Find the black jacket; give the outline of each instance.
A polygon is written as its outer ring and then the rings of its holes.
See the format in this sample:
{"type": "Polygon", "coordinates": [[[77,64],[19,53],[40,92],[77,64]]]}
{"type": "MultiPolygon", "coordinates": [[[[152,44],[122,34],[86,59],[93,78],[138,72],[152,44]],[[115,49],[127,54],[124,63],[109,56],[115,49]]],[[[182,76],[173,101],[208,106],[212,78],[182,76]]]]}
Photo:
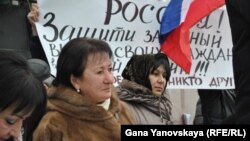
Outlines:
{"type": "Polygon", "coordinates": [[[235,83],[237,96],[236,101],[236,112],[235,117],[237,125],[238,124],[250,124],[250,109],[249,111],[250,103],[250,62],[249,64],[250,58],[250,0],[226,0],[227,11],[228,13],[231,30],[232,35],[233,47],[233,66],[235,83]]]}
{"type": "MultiPolygon", "coordinates": [[[[203,124],[207,125],[216,124],[222,124],[223,119],[224,120],[233,114],[234,114],[235,110],[235,99],[236,95],[234,90],[233,89],[221,90],[211,90],[199,89],[198,92],[200,98],[198,101],[196,109],[196,113],[194,121],[194,124],[203,124]]],[[[223,123],[226,124],[232,124],[233,122],[231,123],[223,123]]]]}

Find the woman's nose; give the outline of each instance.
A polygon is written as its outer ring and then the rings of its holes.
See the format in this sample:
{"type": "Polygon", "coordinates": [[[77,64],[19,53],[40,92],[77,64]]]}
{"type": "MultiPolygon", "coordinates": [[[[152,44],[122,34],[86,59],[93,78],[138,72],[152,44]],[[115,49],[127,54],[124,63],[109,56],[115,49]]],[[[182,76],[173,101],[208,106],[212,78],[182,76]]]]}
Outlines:
{"type": "Polygon", "coordinates": [[[165,79],[161,74],[158,78],[158,82],[159,82],[163,83],[165,79]]]}
{"type": "Polygon", "coordinates": [[[112,72],[107,72],[105,78],[105,82],[108,83],[114,83],[114,76],[112,72]]]}

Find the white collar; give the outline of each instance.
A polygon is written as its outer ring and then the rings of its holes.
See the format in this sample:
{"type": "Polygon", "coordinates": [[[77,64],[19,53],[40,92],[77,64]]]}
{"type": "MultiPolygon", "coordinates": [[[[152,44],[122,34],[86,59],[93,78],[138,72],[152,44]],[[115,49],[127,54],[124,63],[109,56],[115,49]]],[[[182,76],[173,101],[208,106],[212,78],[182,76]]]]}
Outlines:
{"type": "Polygon", "coordinates": [[[110,99],[111,98],[107,99],[102,103],[97,105],[103,107],[106,111],[107,109],[108,111],[110,103],[110,99]]]}

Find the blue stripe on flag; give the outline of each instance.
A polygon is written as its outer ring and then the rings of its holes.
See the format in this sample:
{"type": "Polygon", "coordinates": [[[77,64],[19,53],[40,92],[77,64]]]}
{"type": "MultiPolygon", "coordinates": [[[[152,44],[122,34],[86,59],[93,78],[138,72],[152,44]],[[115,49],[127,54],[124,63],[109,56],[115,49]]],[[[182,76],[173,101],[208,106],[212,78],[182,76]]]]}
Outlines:
{"type": "Polygon", "coordinates": [[[159,40],[161,44],[162,44],[169,33],[180,25],[181,17],[181,13],[183,0],[171,0],[168,6],[167,6],[163,15],[160,27],[160,36],[159,40]]]}

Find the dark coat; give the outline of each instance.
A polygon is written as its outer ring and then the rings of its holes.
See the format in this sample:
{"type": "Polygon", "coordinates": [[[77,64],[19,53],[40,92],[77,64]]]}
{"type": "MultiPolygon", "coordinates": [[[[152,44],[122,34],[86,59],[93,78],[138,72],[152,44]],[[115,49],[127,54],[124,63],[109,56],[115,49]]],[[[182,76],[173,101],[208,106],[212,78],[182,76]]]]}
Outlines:
{"type": "Polygon", "coordinates": [[[249,111],[250,103],[250,72],[249,74],[250,66],[250,62],[249,64],[250,56],[250,5],[250,1],[248,0],[226,0],[227,11],[228,13],[231,30],[233,43],[233,65],[234,75],[236,90],[237,97],[236,100],[236,111],[235,115],[236,123],[241,124],[250,124],[250,109],[249,111]]]}
{"type": "Polygon", "coordinates": [[[121,124],[132,124],[133,121],[128,112],[124,106],[119,100],[116,96],[114,91],[111,98],[111,102],[108,111],[101,107],[91,103],[85,99],[84,95],[80,95],[75,91],[71,89],[63,87],[56,88],[58,89],[53,88],[49,91],[48,98],[48,105],[47,107],[48,111],[41,121],[38,127],[33,135],[33,141],[79,141],[77,140],[86,141],[121,141],[120,132],[121,124]]]}
{"type": "MultiPolygon", "coordinates": [[[[216,124],[221,124],[223,120],[235,113],[235,99],[236,95],[234,90],[233,89],[221,90],[200,89],[199,90],[198,88],[199,99],[196,106],[196,113],[194,121],[194,124],[203,124],[207,125],[216,124]]],[[[233,123],[229,123],[227,124],[231,124],[233,123]]]]}

